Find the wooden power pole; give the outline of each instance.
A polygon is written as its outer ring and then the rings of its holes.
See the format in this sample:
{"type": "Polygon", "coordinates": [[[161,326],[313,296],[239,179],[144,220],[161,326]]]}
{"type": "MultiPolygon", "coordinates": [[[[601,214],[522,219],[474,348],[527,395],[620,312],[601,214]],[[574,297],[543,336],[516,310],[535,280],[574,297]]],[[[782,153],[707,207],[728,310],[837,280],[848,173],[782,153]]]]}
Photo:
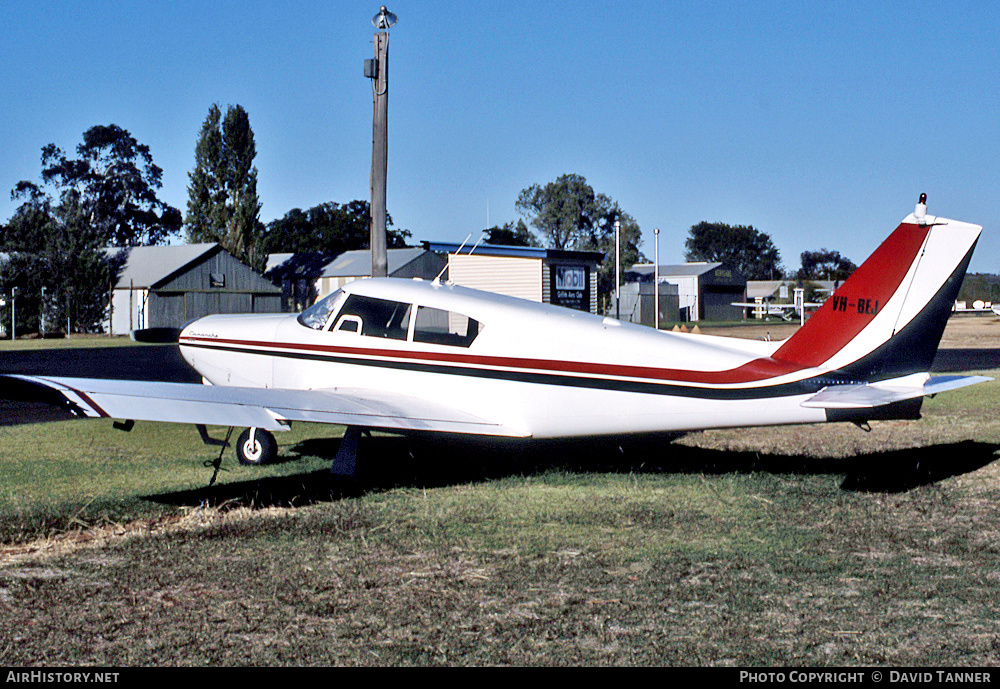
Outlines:
{"type": "Polygon", "coordinates": [[[386,226],[387,135],[388,87],[388,37],[387,29],[397,21],[397,17],[382,6],[379,14],[371,20],[379,31],[374,35],[375,57],[373,62],[366,65],[366,76],[372,79],[374,107],[373,114],[373,146],[371,176],[370,180],[371,198],[370,204],[371,216],[370,244],[372,259],[372,277],[386,277],[388,272],[386,226]]]}

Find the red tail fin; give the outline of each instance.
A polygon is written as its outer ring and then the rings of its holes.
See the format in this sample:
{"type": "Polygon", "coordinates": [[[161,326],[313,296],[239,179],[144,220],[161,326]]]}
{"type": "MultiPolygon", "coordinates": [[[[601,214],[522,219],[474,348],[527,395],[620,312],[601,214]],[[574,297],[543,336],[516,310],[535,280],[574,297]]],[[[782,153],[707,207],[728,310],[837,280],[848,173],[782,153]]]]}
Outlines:
{"type": "Polygon", "coordinates": [[[868,376],[881,374],[896,375],[928,370],[981,229],[979,226],[938,218],[920,218],[911,214],[796,333],[776,351],[774,358],[805,366],[849,370],[868,376]]]}

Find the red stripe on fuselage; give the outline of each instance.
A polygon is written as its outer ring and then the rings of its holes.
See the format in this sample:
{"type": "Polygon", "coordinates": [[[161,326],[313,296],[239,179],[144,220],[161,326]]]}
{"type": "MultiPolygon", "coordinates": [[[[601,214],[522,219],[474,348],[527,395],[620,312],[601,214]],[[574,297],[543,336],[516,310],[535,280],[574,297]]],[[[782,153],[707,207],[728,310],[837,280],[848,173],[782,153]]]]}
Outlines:
{"type": "Polygon", "coordinates": [[[788,341],[775,352],[774,358],[805,367],[819,367],[849,343],[873,320],[879,309],[883,307],[896,292],[917,256],[931,227],[902,223],[788,341]]]}
{"type": "Polygon", "coordinates": [[[184,337],[179,344],[196,343],[200,346],[232,346],[265,348],[261,350],[246,350],[267,354],[269,349],[287,352],[312,352],[326,354],[442,362],[464,365],[590,375],[598,375],[666,381],[709,384],[733,384],[757,382],[802,370],[802,366],[769,358],[758,358],[733,369],[718,371],[701,371],[556,360],[490,356],[453,353],[350,347],[295,343],[265,342],[216,338],[184,337]]]}

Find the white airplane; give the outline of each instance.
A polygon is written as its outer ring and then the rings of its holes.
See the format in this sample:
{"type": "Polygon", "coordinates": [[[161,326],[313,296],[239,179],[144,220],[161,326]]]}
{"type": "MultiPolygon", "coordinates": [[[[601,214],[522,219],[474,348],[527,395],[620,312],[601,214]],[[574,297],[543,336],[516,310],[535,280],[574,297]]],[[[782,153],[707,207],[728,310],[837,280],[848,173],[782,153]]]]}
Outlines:
{"type": "Polygon", "coordinates": [[[801,306],[796,304],[788,303],[775,304],[771,302],[762,300],[761,302],[732,302],[731,305],[760,312],[760,314],[767,317],[776,316],[786,321],[791,321],[796,311],[800,312],[802,308],[809,309],[819,308],[823,304],[820,302],[804,302],[801,306]]]}
{"type": "Polygon", "coordinates": [[[860,268],[787,341],[769,342],[659,331],[607,318],[446,284],[400,279],[369,279],[353,282],[298,315],[211,315],[188,324],[178,337],[181,355],[203,376],[204,385],[30,376],[8,376],[59,401],[79,416],[247,427],[236,446],[240,461],[252,464],[268,462],[275,454],[274,435],[296,421],[345,424],[348,428],[331,472],[349,474],[354,472],[358,434],[365,428],[541,439],[610,436],[729,427],[918,418],[922,397],[988,380],[980,376],[929,376],[930,365],[982,227],[928,215],[922,202],[860,268]]]}

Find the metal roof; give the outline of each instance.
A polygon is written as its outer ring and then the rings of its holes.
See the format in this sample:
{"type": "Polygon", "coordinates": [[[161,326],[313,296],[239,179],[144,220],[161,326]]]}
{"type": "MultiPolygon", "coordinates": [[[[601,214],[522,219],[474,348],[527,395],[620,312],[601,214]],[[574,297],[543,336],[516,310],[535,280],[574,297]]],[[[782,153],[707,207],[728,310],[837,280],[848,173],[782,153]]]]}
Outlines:
{"type": "Polygon", "coordinates": [[[288,261],[297,254],[293,253],[272,253],[267,256],[265,269],[265,273],[268,273],[275,268],[280,266],[288,261]]]}
{"type": "MultiPolygon", "coordinates": [[[[717,268],[723,264],[719,262],[695,262],[691,263],[659,266],[659,276],[661,279],[672,276],[700,276],[717,268]]],[[[628,269],[627,271],[641,275],[652,275],[654,272],[654,264],[637,264],[628,269]]]]}
{"type": "Polygon", "coordinates": [[[751,299],[759,297],[764,298],[770,297],[776,293],[784,281],[780,280],[770,280],[766,281],[747,281],[747,299],[751,299]]]}
{"type": "MultiPolygon", "coordinates": [[[[372,270],[371,252],[367,249],[344,252],[324,266],[319,277],[325,278],[338,277],[350,277],[371,276],[372,270]]],[[[387,249],[388,271],[390,275],[420,257],[426,250],[422,248],[411,248],[387,249]]]]}
{"type": "Polygon", "coordinates": [[[293,253],[277,253],[268,255],[264,274],[272,279],[287,279],[293,277],[297,278],[316,279],[320,276],[324,268],[334,256],[328,253],[320,252],[297,252],[293,253]]]}
{"type": "Polygon", "coordinates": [[[140,288],[150,288],[209,254],[221,251],[221,247],[216,243],[202,243],[160,246],[145,246],[127,247],[123,249],[113,248],[104,249],[109,253],[127,252],[128,258],[116,285],[117,289],[140,288]]]}
{"type": "Polygon", "coordinates": [[[481,244],[476,246],[471,243],[463,245],[457,243],[441,242],[433,242],[424,240],[422,243],[426,249],[432,251],[458,254],[460,249],[462,255],[479,255],[517,257],[543,259],[562,259],[585,260],[600,263],[604,258],[604,254],[600,252],[588,251],[573,251],[520,246],[481,244]]]}

